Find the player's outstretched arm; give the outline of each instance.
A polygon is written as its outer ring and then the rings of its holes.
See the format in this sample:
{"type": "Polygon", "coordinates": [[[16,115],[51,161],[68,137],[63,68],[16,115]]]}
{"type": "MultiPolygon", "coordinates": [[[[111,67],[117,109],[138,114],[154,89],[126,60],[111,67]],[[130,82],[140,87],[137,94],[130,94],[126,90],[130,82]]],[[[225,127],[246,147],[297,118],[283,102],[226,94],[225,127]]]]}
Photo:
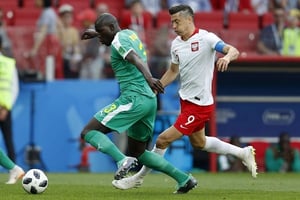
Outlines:
{"type": "Polygon", "coordinates": [[[93,29],[86,29],[81,36],[81,40],[85,40],[90,39],[97,37],[98,37],[99,34],[93,29]]]}
{"type": "Polygon", "coordinates": [[[171,64],[169,68],[164,74],[160,80],[163,86],[164,87],[165,87],[175,80],[177,78],[179,71],[179,65],[177,64],[171,63],[171,64]]]}
{"type": "Polygon", "coordinates": [[[152,77],[152,75],[147,64],[143,62],[137,54],[133,51],[132,51],[130,52],[129,52],[125,59],[134,65],[141,71],[145,78],[147,82],[154,92],[159,93],[164,93],[164,88],[160,81],[160,80],[157,79],[152,77]]]}
{"type": "Polygon", "coordinates": [[[216,64],[218,70],[224,72],[222,71],[226,71],[228,68],[228,64],[232,61],[237,59],[239,55],[239,51],[234,47],[230,45],[225,45],[223,49],[223,54],[224,52],[225,56],[221,58],[219,58],[216,64]]]}

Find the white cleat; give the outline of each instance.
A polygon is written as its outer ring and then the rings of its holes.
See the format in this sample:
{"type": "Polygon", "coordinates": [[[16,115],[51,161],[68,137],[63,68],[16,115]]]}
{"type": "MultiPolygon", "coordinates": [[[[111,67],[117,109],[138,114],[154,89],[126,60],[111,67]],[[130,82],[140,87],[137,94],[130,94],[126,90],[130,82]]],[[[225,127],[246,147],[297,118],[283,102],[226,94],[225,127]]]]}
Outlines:
{"type": "Polygon", "coordinates": [[[120,165],[116,173],[115,174],[114,178],[115,180],[119,180],[125,177],[126,177],[130,170],[138,165],[138,162],[136,158],[132,157],[126,157],[125,161],[123,162],[121,166],[120,165]]]}
{"type": "Polygon", "coordinates": [[[8,184],[14,184],[20,179],[24,176],[25,173],[23,169],[20,167],[16,165],[14,168],[9,171],[9,178],[7,182],[5,183],[8,184]]]}
{"type": "Polygon", "coordinates": [[[248,169],[251,173],[253,178],[256,178],[258,173],[257,172],[257,165],[255,159],[255,150],[252,146],[248,146],[244,148],[244,153],[243,157],[242,162],[248,169]]]}
{"type": "Polygon", "coordinates": [[[113,186],[118,189],[125,190],[133,188],[136,188],[141,187],[142,183],[143,183],[143,179],[141,178],[137,178],[133,176],[129,176],[131,177],[126,177],[122,179],[118,180],[113,180],[112,183],[113,186]]]}

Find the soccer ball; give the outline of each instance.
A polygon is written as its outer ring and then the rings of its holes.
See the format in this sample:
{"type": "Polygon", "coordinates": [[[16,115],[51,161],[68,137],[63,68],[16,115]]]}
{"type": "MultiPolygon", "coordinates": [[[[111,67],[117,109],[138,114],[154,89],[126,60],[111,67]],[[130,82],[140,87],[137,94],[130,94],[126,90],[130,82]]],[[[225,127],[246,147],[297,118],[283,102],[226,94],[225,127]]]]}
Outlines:
{"type": "Polygon", "coordinates": [[[41,193],[45,191],[48,185],[48,179],[44,172],[38,169],[31,169],[23,176],[22,181],[22,185],[25,191],[31,194],[37,194],[41,193]]]}

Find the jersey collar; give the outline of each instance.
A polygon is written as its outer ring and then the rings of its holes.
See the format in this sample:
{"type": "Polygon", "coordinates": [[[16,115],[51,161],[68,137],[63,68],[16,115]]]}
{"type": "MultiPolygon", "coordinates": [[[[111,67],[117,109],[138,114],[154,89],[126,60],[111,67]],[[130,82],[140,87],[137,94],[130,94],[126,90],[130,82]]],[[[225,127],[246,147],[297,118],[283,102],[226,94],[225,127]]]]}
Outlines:
{"type": "MultiPolygon", "coordinates": [[[[196,28],[195,26],[194,32],[192,34],[186,41],[188,40],[193,36],[199,32],[199,28],[196,28]]],[[[182,40],[183,40],[182,36],[181,39],[182,40]]]]}

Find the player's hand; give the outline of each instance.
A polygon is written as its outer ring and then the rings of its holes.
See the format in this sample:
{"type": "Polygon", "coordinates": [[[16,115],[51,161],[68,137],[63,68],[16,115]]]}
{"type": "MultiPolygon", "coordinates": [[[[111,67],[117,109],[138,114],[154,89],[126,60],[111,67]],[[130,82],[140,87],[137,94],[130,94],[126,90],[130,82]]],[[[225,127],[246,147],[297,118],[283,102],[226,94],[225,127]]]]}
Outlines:
{"type": "Polygon", "coordinates": [[[150,78],[152,79],[148,80],[147,79],[148,83],[152,89],[156,94],[159,93],[164,93],[164,88],[162,84],[159,79],[154,78],[150,78]]]}
{"type": "Polygon", "coordinates": [[[8,114],[8,110],[3,107],[0,106],[0,121],[4,121],[6,118],[8,114]]]}
{"type": "Polygon", "coordinates": [[[224,72],[225,71],[228,69],[228,64],[229,66],[230,60],[228,58],[222,57],[223,58],[219,58],[216,64],[218,71],[224,72]]]}
{"type": "Polygon", "coordinates": [[[86,29],[81,36],[81,40],[85,40],[90,39],[97,37],[98,37],[99,34],[93,29],[86,29]]]}

